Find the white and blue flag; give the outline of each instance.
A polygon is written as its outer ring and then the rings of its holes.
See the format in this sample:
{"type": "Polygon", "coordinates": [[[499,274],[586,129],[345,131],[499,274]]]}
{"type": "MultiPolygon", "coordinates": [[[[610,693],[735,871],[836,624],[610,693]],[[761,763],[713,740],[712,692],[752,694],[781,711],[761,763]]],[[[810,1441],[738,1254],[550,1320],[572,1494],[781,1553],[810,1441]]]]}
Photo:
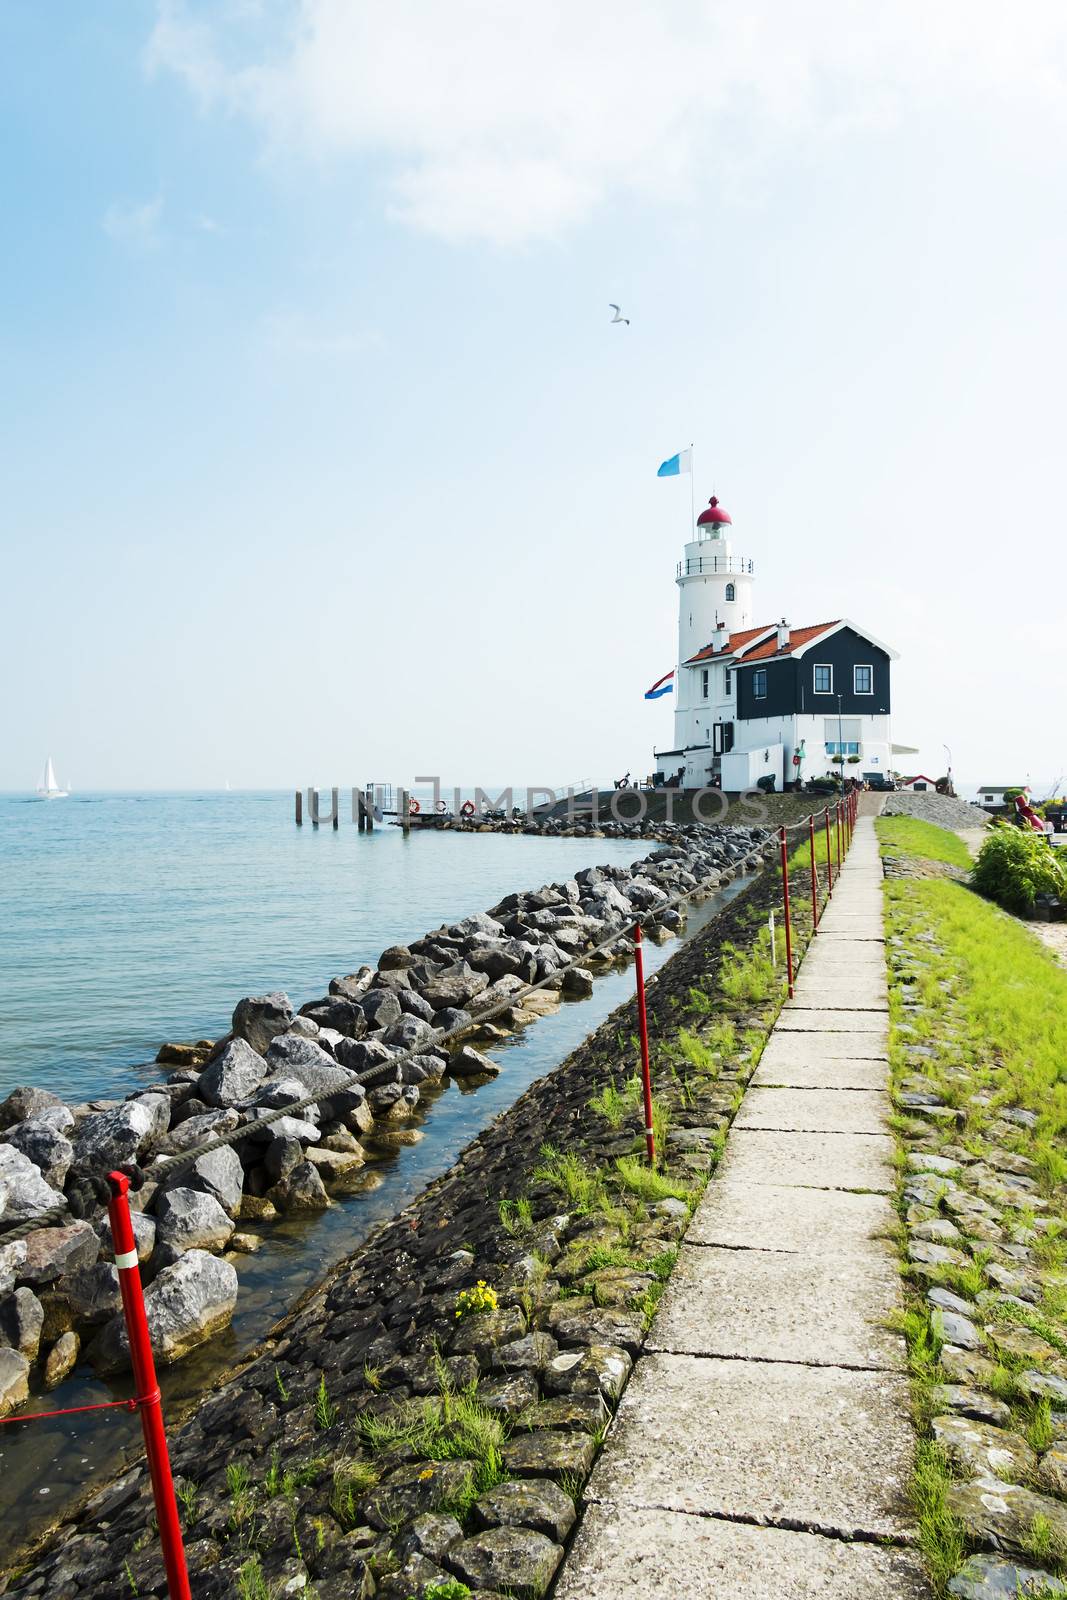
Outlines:
{"type": "Polygon", "coordinates": [[[674,476],[686,473],[692,474],[692,447],[683,450],[663,462],[658,468],[657,477],[663,477],[674,476]]]}

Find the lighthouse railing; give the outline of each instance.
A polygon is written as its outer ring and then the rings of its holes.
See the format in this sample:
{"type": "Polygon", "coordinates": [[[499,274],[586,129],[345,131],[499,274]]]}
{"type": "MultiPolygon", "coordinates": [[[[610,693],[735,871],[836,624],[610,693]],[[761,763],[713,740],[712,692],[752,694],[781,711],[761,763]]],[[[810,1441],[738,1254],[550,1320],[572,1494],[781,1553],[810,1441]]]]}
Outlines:
{"type": "Polygon", "coordinates": [[[754,560],[731,556],[690,558],[677,564],[676,577],[720,573],[746,575],[754,575],[754,560]]]}

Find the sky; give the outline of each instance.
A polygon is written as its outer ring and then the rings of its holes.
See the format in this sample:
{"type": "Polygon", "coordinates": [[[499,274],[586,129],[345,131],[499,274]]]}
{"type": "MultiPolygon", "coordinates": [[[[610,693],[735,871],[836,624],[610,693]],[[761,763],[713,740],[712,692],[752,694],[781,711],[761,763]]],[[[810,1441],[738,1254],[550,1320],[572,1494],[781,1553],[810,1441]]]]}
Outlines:
{"type": "Polygon", "coordinates": [[[850,618],[894,646],[893,736],[932,777],[951,762],[960,781],[1051,783],[1067,772],[1062,475],[1067,329],[1067,16],[1060,2],[784,0],[511,4],[511,0],[49,0],[9,0],[0,10],[0,522],[3,543],[0,789],[31,789],[48,751],[75,788],[281,787],[440,775],[452,783],[562,783],[650,770],[652,746],[672,744],[671,698],[645,703],[644,690],[675,663],[676,567],[689,526],[689,481],[656,479],[658,462],[693,442],[697,509],[715,491],[733,516],[735,550],[756,559],[758,621],[850,618]]]}

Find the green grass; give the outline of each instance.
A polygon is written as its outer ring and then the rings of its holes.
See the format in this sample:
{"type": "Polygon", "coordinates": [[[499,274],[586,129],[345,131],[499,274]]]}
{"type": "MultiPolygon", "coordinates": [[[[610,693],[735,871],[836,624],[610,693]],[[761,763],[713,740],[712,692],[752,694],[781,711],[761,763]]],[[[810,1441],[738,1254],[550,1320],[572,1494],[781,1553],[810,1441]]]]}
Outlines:
{"type": "Polygon", "coordinates": [[[330,1507],[342,1528],[348,1530],[358,1524],[358,1503],[377,1485],[379,1473],[372,1463],[357,1459],[344,1459],[335,1465],[330,1500],[330,1507]]]}
{"type": "Polygon", "coordinates": [[[315,1398],[314,1407],[315,1423],[317,1428],[324,1431],[328,1429],[337,1421],[339,1414],[339,1408],[330,1400],[324,1374],[321,1374],[315,1398]]]}
{"type": "Polygon", "coordinates": [[[900,816],[877,818],[876,829],[883,856],[902,854],[926,860],[944,862],[968,871],[972,865],[972,858],[963,840],[955,833],[930,823],[912,817],[900,816]]]}
{"type": "Polygon", "coordinates": [[[654,1203],[665,1198],[675,1198],[692,1205],[699,1193],[699,1187],[695,1188],[676,1181],[648,1167],[644,1160],[633,1157],[621,1157],[615,1163],[616,1174],[624,1190],[646,1203],[654,1203]]]}
{"type": "Polygon", "coordinates": [[[562,1153],[548,1144],[541,1148],[542,1164],[533,1172],[534,1181],[547,1183],[561,1192],[576,1213],[582,1214],[599,1208],[603,1201],[603,1185],[599,1174],[591,1168],[573,1151],[562,1153]]]}
{"type": "Polygon", "coordinates": [[[641,1091],[640,1079],[636,1074],[624,1081],[621,1087],[614,1081],[607,1083],[600,1092],[589,1099],[589,1106],[605,1119],[613,1129],[618,1129],[639,1103],[641,1091]]]}
{"type": "Polygon", "coordinates": [[[947,1506],[947,1491],[952,1480],[946,1458],[941,1448],[927,1439],[919,1441],[911,1488],[911,1495],[916,1515],[919,1545],[925,1557],[935,1594],[940,1597],[946,1595],[948,1582],[965,1560],[967,1551],[962,1525],[947,1506]]]}

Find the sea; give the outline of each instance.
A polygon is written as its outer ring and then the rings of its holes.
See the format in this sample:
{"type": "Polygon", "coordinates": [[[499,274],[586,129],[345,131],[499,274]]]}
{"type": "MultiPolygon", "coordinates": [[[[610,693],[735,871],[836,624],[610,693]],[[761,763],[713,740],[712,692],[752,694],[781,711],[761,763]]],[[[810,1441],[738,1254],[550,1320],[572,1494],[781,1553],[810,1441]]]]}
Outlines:
{"type": "Polygon", "coordinates": [[[18,1084],[34,1084],[76,1101],[127,1094],[147,1074],[162,1041],[218,1037],[227,1030],[238,998],[272,989],[285,989],[297,1006],[325,992],[329,979],[375,962],[383,949],[492,905],[507,893],[562,878],[591,863],[630,862],[650,848],[637,842],[428,831],[404,832],[388,824],[360,834],[343,805],[338,829],[294,825],[292,792],[86,793],[47,802],[16,793],[0,796],[0,1096],[18,1084]]]}

